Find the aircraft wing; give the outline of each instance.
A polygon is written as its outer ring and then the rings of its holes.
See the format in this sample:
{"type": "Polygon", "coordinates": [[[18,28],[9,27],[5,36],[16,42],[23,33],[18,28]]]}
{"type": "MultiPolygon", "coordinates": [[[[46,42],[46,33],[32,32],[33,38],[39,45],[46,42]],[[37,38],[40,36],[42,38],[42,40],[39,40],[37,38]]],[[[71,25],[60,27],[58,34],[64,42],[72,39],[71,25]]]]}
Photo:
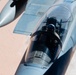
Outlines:
{"type": "Polygon", "coordinates": [[[17,24],[14,30],[14,33],[21,34],[29,35],[33,33],[34,30],[37,26],[37,24],[41,17],[42,17],[52,4],[54,4],[56,0],[47,0],[49,1],[45,0],[28,0],[27,7],[26,5],[25,11],[20,19],[17,24]]]}

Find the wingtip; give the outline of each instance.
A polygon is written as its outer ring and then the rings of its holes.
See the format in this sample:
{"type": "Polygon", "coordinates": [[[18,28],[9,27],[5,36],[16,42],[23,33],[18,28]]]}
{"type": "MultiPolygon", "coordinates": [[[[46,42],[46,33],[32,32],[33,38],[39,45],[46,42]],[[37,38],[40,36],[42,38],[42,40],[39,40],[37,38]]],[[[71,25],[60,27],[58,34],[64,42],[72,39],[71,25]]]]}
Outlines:
{"type": "Polygon", "coordinates": [[[0,16],[0,27],[6,26],[5,25],[5,23],[3,19],[2,20],[0,16]]]}
{"type": "Polygon", "coordinates": [[[6,25],[4,24],[6,24],[4,19],[1,17],[1,12],[0,15],[0,28],[4,26],[6,25]]]}

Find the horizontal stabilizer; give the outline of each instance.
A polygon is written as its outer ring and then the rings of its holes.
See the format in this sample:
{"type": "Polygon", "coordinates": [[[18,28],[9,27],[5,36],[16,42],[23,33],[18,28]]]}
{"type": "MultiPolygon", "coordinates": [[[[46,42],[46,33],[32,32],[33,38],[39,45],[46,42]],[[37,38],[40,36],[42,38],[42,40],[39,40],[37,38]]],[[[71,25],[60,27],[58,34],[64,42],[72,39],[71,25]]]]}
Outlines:
{"type": "Polygon", "coordinates": [[[22,17],[15,28],[14,33],[23,34],[27,35],[31,35],[33,31],[36,26],[36,24],[40,18],[40,17],[33,15],[26,15],[24,13],[22,17]]]}
{"type": "Polygon", "coordinates": [[[37,25],[37,24],[40,19],[50,7],[56,0],[47,0],[49,1],[45,0],[43,1],[41,0],[32,0],[28,1],[28,3],[25,9],[25,11],[21,18],[18,22],[14,30],[14,33],[22,34],[29,35],[33,33],[34,29],[36,29],[37,25]]]}

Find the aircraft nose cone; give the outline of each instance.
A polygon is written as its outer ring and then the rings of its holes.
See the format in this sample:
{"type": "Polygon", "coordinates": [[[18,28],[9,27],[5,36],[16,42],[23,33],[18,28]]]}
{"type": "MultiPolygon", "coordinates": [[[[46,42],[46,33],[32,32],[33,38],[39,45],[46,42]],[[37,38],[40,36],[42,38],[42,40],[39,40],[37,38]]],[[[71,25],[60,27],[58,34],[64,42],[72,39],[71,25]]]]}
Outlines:
{"type": "Polygon", "coordinates": [[[11,7],[10,4],[13,2],[10,0],[5,6],[0,14],[0,27],[4,26],[5,25],[14,20],[15,16],[15,7],[11,7]]]}

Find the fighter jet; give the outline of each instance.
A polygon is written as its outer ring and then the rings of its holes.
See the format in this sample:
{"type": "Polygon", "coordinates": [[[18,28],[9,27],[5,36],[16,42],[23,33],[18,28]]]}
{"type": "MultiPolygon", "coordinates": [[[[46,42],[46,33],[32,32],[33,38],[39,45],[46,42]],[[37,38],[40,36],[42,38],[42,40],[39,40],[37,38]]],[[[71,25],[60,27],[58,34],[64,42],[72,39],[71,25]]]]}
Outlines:
{"type": "Polygon", "coordinates": [[[76,1],[74,0],[59,0],[50,6],[50,2],[46,0],[43,0],[46,1],[44,5],[44,2],[42,1],[38,1],[40,0],[35,0],[35,1],[30,3],[26,6],[26,9],[23,15],[19,21],[17,25],[14,30],[14,33],[21,34],[23,34],[31,36],[30,41],[31,39],[31,41],[22,60],[15,74],[16,75],[65,75],[67,67],[68,67],[69,63],[74,52],[73,48],[75,47],[76,43],[76,38],[75,40],[76,32],[76,1]]]}
{"type": "Polygon", "coordinates": [[[21,63],[15,75],[32,75],[30,74],[35,75],[65,75],[66,70],[69,64],[71,58],[74,51],[73,48],[76,44],[76,38],[75,40],[76,33],[76,29],[75,31],[76,25],[76,12],[75,14],[76,6],[76,1],[69,1],[71,0],[67,1],[69,0],[65,1],[59,4],[55,4],[51,7],[49,9],[43,16],[39,21],[37,24],[38,27],[31,36],[31,42],[28,48],[23,60],[25,61],[21,63]]]}

